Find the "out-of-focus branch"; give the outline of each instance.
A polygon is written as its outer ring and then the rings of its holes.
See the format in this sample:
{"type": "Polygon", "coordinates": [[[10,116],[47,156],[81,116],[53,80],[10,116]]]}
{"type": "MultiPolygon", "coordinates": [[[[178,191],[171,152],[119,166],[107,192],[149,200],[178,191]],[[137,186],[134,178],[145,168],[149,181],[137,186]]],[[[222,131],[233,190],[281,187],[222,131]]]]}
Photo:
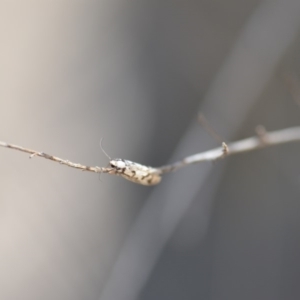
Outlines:
{"type": "MultiPolygon", "coordinates": [[[[227,156],[248,151],[259,149],[263,147],[274,146],[280,144],[300,141],[300,127],[294,127],[271,132],[266,132],[263,127],[260,126],[257,130],[257,136],[252,137],[228,144],[223,143],[221,147],[216,148],[189,156],[180,161],[171,164],[156,168],[141,166],[152,171],[150,172],[156,171],[158,175],[163,175],[163,174],[175,171],[185,166],[206,161],[212,161],[223,158],[227,156]]],[[[58,157],[19,146],[0,141],[0,146],[16,150],[30,154],[30,158],[37,156],[51,160],[67,166],[85,171],[89,171],[97,173],[108,173],[114,175],[118,175],[121,173],[116,173],[113,167],[108,168],[95,166],[93,167],[83,165],[59,158],[58,157]]],[[[137,165],[142,166],[132,162],[132,166],[137,165]]]]}
{"type": "Polygon", "coordinates": [[[223,143],[221,147],[189,156],[178,162],[169,165],[163,166],[159,168],[163,173],[171,172],[188,165],[198,163],[205,161],[213,161],[222,158],[226,156],[235,154],[259,149],[263,147],[274,146],[280,144],[293,142],[300,141],[300,127],[293,127],[276,131],[270,132],[266,132],[262,126],[258,126],[257,129],[257,136],[252,137],[238,141],[228,144],[223,143]]]}
{"type": "Polygon", "coordinates": [[[293,99],[298,106],[300,106],[300,81],[298,77],[295,73],[289,72],[287,72],[283,74],[283,79],[285,84],[293,99]]]}

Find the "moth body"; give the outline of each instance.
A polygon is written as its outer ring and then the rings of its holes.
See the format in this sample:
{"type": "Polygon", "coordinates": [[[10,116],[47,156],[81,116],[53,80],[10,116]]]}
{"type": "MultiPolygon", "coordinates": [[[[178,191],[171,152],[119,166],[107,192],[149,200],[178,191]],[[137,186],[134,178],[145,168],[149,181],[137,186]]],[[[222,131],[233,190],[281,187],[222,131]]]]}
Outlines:
{"type": "Polygon", "coordinates": [[[158,169],[146,166],[128,160],[120,159],[110,159],[110,165],[112,169],[111,173],[121,176],[126,179],[133,182],[140,184],[149,186],[158,184],[161,180],[161,175],[158,169]]]}

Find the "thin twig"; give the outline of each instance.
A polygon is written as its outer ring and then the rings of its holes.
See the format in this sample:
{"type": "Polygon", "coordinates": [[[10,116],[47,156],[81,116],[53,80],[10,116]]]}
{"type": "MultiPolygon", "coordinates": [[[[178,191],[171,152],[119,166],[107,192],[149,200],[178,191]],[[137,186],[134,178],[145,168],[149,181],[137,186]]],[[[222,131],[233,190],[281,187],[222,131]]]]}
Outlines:
{"type": "MultiPolygon", "coordinates": [[[[182,160],[169,165],[162,166],[157,168],[145,167],[152,171],[154,170],[160,175],[171,172],[176,171],[181,168],[188,165],[198,163],[205,161],[214,161],[225,157],[231,155],[259,149],[263,147],[273,146],[281,144],[300,141],[300,126],[298,127],[293,127],[272,132],[268,132],[262,127],[257,128],[258,136],[256,136],[245,139],[228,144],[223,143],[222,146],[214,149],[192,155],[187,157],[182,160]]],[[[16,150],[30,154],[30,158],[37,156],[45,158],[59,163],[64,165],[85,171],[88,171],[98,173],[108,173],[114,175],[121,175],[112,167],[109,168],[105,167],[97,167],[99,166],[91,167],[75,163],[41,152],[0,141],[0,146],[16,150]]]]}
{"type": "Polygon", "coordinates": [[[44,152],[40,152],[26,148],[19,146],[0,141],[0,146],[16,150],[30,154],[30,158],[37,156],[57,162],[64,165],[84,171],[88,171],[98,173],[108,173],[112,171],[112,168],[108,168],[98,167],[97,166],[93,167],[83,165],[76,163],[70,162],[69,160],[65,160],[45,153],[44,152]]]}
{"type": "Polygon", "coordinates": [[[212,137],[217,141],[220,143],[221,143],[225,140],[221,138],[221,137],[211,125],[210,125],[205,116],[201,111],[198,115],[198,121],[209,134],[212,137]]]}
{"type": "Polygon", "coordinates": [[[260,130],[259,136],[252,137],[231,143],[227,145],[223,142],[223,146],[207,151],[189,156],[180,161],[170,165],[163,166],[159,168],[162,172],[162,173],[166,173],[178,170],[178,169],[191,164],[199,163],[203,161],[212,161],[231,155],[248,151],[259,149],[263,147],[274,146],[280,144],[293,142],[300,141],[300,127],[293,127],[289,128],[271,132],[264,131],[263,137],[260,130]]]}

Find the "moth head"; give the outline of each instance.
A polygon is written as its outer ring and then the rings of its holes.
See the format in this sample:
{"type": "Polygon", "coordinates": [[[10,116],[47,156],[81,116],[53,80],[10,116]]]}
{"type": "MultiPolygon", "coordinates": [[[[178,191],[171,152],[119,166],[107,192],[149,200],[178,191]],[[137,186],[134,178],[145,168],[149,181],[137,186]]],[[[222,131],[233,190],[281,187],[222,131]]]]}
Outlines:
{"type": "Polygon", "coordinates": [[[124,161],[125,160],[119,159],[113,159],[112,161],[111,159],[109,163],[112,168],[118,171],[121,171],[125,169],[126,165],[124,161]]]}

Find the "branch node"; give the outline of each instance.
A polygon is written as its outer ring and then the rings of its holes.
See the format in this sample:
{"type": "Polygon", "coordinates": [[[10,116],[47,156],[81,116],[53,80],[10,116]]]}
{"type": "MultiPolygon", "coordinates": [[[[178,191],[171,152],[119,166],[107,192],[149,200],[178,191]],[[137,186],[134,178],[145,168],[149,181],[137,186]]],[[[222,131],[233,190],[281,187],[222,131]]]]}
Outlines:
{"type": "Polygon", "coordinates": [[[228,155],[229,154],[229,150],[228,145],[224,142],[222,142],[222,150],[223,154],[222,157],[224,157],[228,155]]]}
{"type": "Polygon", "coordinates": [[[38,155],[40,153],[36,152],[34,153],[32,153],[29,157],[30,159],[38,155]]]}
{"type": "Polygon", "coordinates": [[[95,169],[97,173],[101,173],[102,169],[101,167],[96,166],[95,169]]]}

